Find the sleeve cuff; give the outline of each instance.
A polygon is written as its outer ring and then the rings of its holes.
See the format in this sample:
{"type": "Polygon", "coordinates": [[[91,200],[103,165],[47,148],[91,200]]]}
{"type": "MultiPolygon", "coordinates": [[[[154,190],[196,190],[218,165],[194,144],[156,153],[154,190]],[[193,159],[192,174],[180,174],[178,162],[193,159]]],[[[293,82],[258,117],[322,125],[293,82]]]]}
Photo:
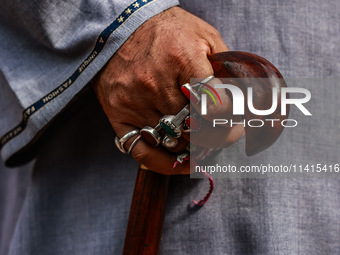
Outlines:
{"type": "Polygon", "coordinates": [[[13,166],[19,164],[14,160],[9,160],[14,158],[17,153],[23,151],[36,141],[38,136],[59,113],[64,109],[101,69],[119,48],[138,27],[153,16],[169,8],[179,4],[178,0],[137,0],[132,3],[121,12],[112,23],[107,26],[98,36],[92,50],[82,62],[73,65],[73,71],[70,75],[66,75],[63,81],[51,91],[24,109],[21,123],[5,134],[1,134],[0,145],[2,158],[7,165],[13,166]]]}

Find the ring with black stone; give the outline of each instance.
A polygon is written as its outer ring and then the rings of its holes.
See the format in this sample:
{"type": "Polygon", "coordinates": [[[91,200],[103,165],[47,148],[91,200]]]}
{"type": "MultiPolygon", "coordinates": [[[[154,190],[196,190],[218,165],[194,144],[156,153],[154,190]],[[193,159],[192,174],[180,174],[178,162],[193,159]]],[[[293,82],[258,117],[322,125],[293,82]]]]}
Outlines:
{"type": "Polygon", "coordinates": [[[188,103],[180,112],[175,115],[166,115],[161,118],[159,122],[161,128],[169,135],[175,138],[179,138],[182,134],[182,127],[184,119],[189,115],[190,111],[190,106],[188,103]]]}

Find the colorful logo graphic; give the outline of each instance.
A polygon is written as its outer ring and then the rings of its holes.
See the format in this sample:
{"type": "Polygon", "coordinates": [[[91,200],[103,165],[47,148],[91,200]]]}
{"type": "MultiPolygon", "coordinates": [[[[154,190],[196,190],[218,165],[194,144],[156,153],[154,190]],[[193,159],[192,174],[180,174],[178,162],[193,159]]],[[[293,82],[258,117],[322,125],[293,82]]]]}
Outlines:
{"type": "MultiPolygon", "coordinates": [[[[208,115],[208,107],[207,96],[208,94],[216,106],[218,106],[217,98],[221,106],[223,105],[221,98],[216,89],[223,89],[229,92],[228,96],[231,96],[233,116],[253,116],[248,119],[243,118],[242,122],[236,122],[232,119],[213,119],[213,126],[229,124],[233,126],[237,124],[243,124],[244,126],[255,127],[261,127],[267,125],[266,122],[270,123],[271,127],[274,127],[278,121],[283,127],[295,127],[299,123],[294,119],[286,119],[282,116],[288,117],[289,112],[288,111],[290,105],[294,105],[298,109],[306,116],[313,116],[307,109],[304,104],[310,101],[311,97],[310,91],[304,88],[292,87],[283,87],[279,89],[276,87],[269,88],[271,96],[267,90],[266,100],[271,100],[271,103],[266,104],[266,108],[256,107],[256,100],[257,92],[254,92],[252,87],[247,87],[244,91],[236,85],[228,84],[221,84],[209,85],[204,82],[195,83],[192,87],[205,93],[199,94],[201,106],[201,115],[208,115]],[[296,94],[300,96],[290,98],[290,94],[296,94]],[[288,126],[287,121],[292,124],[288,126]],[[261,119],[260,116],[264,116],[261,119]]],[[[211,108],[210,110],[215,110],[211,108]]]]}
{"type": "Polygon", "coordinates": [[[199,84],[200,84],[199,90],[201,90],[208,94],[212,99],[215,105],[217,106],[216,100],[215,99],[211,92],[209,91],[210,90],[214,93],[217,97],[222,107],[222,102],[220,97],[217,91],[211,86],[205,83],[200,82],[199,84]],[[208,88],[206,89],[204,87],[208,88]],[[208,91],[207,89],[209,89],[208,91]]]}

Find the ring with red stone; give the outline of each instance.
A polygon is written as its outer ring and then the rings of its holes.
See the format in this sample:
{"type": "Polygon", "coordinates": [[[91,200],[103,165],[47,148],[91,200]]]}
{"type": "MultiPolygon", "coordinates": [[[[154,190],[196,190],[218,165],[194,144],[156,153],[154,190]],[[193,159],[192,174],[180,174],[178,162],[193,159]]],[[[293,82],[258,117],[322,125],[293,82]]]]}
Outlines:
{"type": "Polygon", "coordinates": [[[201,88],[200,87],[204,84],[207,83],[213,79],[215,77],[212,75],[203,80],[203,81],[197,83],[191,86],[189,83],[187,83],[181,86],[181,90],[182,92],[192,103],[197,104],[199,103],[201,99],[200,96],[194,88],[197,87],[201,88]]]}
{"type": "Polygon", "coordinates": [[[181,86],[181,88],[182,93],[192,102],[192,103],[197,104],[199,103],[201,99],[198,93],[191,87],[189,83],[187,83],[181,86]]]}
{"type": "Polygon", "coordinates": [[[201,120],[196,114],[192,114],[194,115],[187,116],[184,121],[183,128],[183,132],[188,133],[192,132],[193,131],[199,131],[201,127],[201,120]]]}
{"type": "Polygon", "coordinates": [[[143,127],[140,131],[140,134],[143,140],[156,147],[157,146],[161,143],[162,136],[157,132],[159,131],[161,127],[160,124],[156,124],[158,125],[154,128],[147,126],[143,127]]]}

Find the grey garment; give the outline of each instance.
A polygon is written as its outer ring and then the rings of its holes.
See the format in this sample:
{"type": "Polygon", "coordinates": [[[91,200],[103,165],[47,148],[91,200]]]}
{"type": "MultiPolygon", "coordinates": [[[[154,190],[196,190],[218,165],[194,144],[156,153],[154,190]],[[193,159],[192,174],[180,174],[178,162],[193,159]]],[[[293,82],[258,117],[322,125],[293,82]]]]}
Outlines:
{"type": "MultiPolygon", "coordinates": [[[[121,154],[113,145],[114,133],[90,91],[85,100],[88,104],[70,112],[68,120],[49,136],[41,147],[35,163],[31,185],[12,239],[10,254],[121,254],[137,164],[132,159],[121,154]]],[[[198,210],[192,207],[191,199],[201,199],[208,187],[208,180],[177,176],[172,178],[160,254],[217,254],[340,254],[340,189],[340,179],[295,179],[216,179],[216,188],[211,198],[205,206],[198,210]]],[[[184,1],[181,6],[207,21],[218,29],[231,50],[246,50],[265,57],[275,64],[286,77],[318,77],[339,76],[339,3],[335,1],[236,1],[184,1]]],[[[339,117],[336,84],[332,87],[318,87],[316,83],[310,83],[308,88],[320,96],[311,103],[313,118],[304,120],[301,128],[285,130],[283,135],[271,149],[253,158],[244,158],[242,141],[219,153],[216,158],[235,165],[246,164],[251,165],[260,162],[313,162],[318,159],[337,164],[340,152],[338,131],[339,117]]],[[[302,117],[294,110],[291,116],[302,117]]]]}
{"type": "Polygon", "coordinates": [[[0,38],[1,42],[0,55],[0,140],[1,156],[8,165],[15,165],[20,158],[9,160],[16,153],[32,142],[41,132],[75,97],[104,65],[135,30],[145,21],[164,10],[178,4],[178,0],[146,0],[130,1],[126,0],[104,1],[61,1],[57,0],[49,1],[6,1],[2,2],[0,12],[0,38]]]}
{"type": "Polygon", "coordinates": [[[8,254],[9,244],[12,238],[15,226],[25,198],[30,181],[32,165],[32,163],[24,166],[13,169],[6,168],[0,157],[0,225],[0,255],[8,254]]]}
{"type": "MultiPolygon", "coordinates": [[[[202,196],[208,185],[207,181],[192,180],[176,177],[172,183],[161,249],[161,254],[328,254],[340,254],[340,180],[331,178],[319,179],[315,178],[255,179],[216,179],[216,189],[210,201],[200,210],[193,210],[189,205],[189,199],[202,196]]],[[[340,35],[340,3],[336,1],[212,1],[208,1],[181,1],[183,7],[207,21],[219,30],[230,50],[243,50],[255,53],[266,58],[276,65],[285,77],[297,78],[306,77],[340,77],[339,47],[340,35]]],[[[259,165],[260,163],[283,164],[325,163],[334,164],[339,162],[340,149],[339,122],[339,80],[335,78],[332,83],[319,82],[301,83],[312,92],[312,99],[308,106],[314,116],[305,118],[297,109],[292,107],[291,117],[301,122],[297,128],[287,129],[272,148],[254,157],[248,158],[244,155],[244,145],[241,141],[216,155],[216,161],[237,166],[244,165],[259,165]]]]}
{"type": "Polygon", "coordinates": [[[99,254],[121,254],[124,242],[126,226],[135,179],[135,174],[139,164],[126,155],[122,155],[112,142],[115,136],[109,123],[94,95],[90,92],[82,96],[83,105],[72,106],[71,113],[67,117],[63,117],[62,124],[58,130],[53,132],[53,136],[46,139],[43,143],[39,154],[36,159],[30,188],[19,219],[11,246],[9,254],[99,254]]]}

